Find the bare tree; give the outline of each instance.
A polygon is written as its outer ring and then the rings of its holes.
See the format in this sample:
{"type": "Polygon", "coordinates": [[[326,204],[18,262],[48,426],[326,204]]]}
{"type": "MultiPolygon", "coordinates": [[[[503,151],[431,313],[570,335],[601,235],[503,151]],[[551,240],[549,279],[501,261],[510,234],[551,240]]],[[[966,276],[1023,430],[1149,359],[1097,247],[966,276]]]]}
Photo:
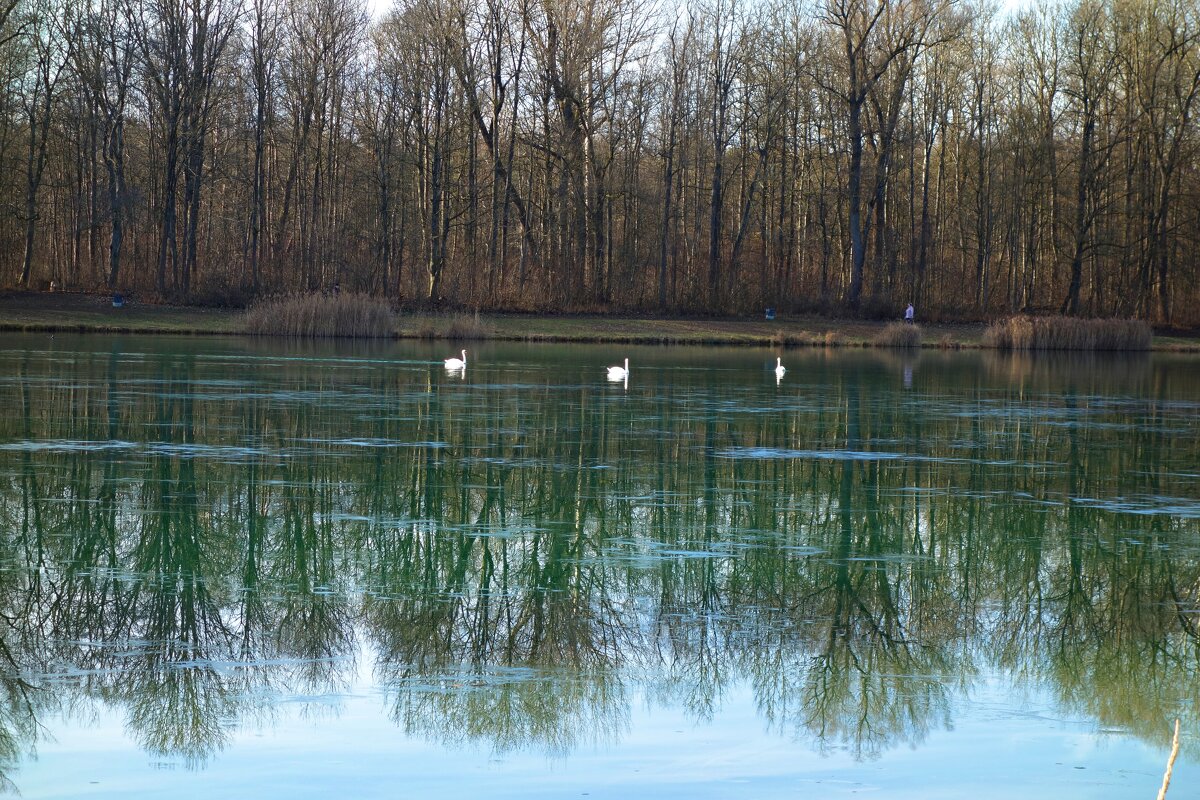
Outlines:
{"type": "Polygon", "coordinates": [[[41,0],[29,10],[30,18],[25,31],[31,43],[30,54],[32,62],[21,84],[21,104],[26,125],[27,139],[25,170],[25,197],[23,219],[25,226],[24,248],[19,283],[23,288],[29,286],[35,255],[36,230],[39,219],[38,196],[45,170],[51,129],[53,105],[60,78],[69,62],[72,43],[64,38],[63,7],[54,0],[41,0]]]}
{"type": "Polygon", "coordinates": [[[1070,265],[1070,281],[1059,312],[1074,315],[1079,313],[1084,261],[1091,242],[1091,234],[1098,211],[1097,197],[1101,188],[1098,184],[1103,160],[1106,156],[1104,143],[1097,143],[1099,117],[1104,99],[1111,92],[1111,84],[1117,65],[1117,57],[1108,34],[1109,25],[1105,8],[1094,0],[1082,0],[1068,21],[1067,95],[1071,98],[1078,121],[1078,144],[1073,243],[1070,265]]]}
{"type": "Polygon", "coordinates": [[[126,228],[131,214],[132,197],[128,184],[126,160],[126,124],[136,53],[129,27],[129,19],[120,0],[103,0],[98,6],[74,8],[69,24],[73,42],[72,61],[75,76],[90,106],[96,110],[99,124],[99,147],[106,177],[107,220],[110,230],[105,286],[110,289],[116,287],[120,278],[126,228]]]}
{"type": "Polygon", "coordinates": [[[261,284],[260,269],[265,248],[262,240],[267,221],[267,138],[273,109],[272,100],[275,89],[277,64],[281,49],[282,17],[278,0],[250,0],[249,13],[249,41],[248,56],[254,107],[252,190],[247,256],[249,261],[249,282],[252,290],[257,291],[261,284]]]}
{"type": "Polygon", "coordinates": [[[725,211],[726,153],[732,141],[740,132],[740,126],[733,120],[733,107],[737,100],[734,93],[741,90],[747,63],[748,32],[744,12],[737,0],[715,0],[714,4],[703,11],[704,34],[711,41],[705,60],[708,66],[706,78],[709,84],[709,128],[712,150],[711,187],[709,211],[708,272],[707,289],[710,306],[718,307],[723,300],[721,287],[723,230],[725,211]]]}
{"type": "Polygon", "coordinates": [[[372,38],[373,47],[369,72],[359,90],[357,111],[358,123],[372,158],[370,173],[375,190],[377,231],[375,235],[374,250],[380,272],[380,289],[385,292],[391,291],[403,276],[391,274],[398,267],[395,247],[397,208],[403,201],[399,190],[402,137],[412,124],[412,107],[404,103],[403,74],[397,66],[392,49],[396,43],[387,26],[375,27],[372,38]]]}
{"type": "Polygon", "coordinates": [[[1170,284],[1172,211],[1177,192],[1177,172],[1189,144],[1194,108],[1200,89],[1200,24],[1195,6],[1185,0],[1130,9],[1124,51],[1132,83],[1131,90],[1140,111],[1138,138],[1144,143],[1149,154],[1150,169],[1146,177],[1143,203],[1146,222],[1146,243],[1140,267],[1136,309],[1147,317],[1156,312],[1159,319],[1167,323],[1172,319],[1170,284]]]}
{"type": "Polygon", "coordinates": [[[888,111],[885,115],[882,105],[876,104],[881,139],[877,154],[874,200],[878,203],[887,181],[887,169],[898,106],[894,98],[903,96],[913,65],[923,49],[935,43],[928,36],[945,6],[923,0],[827,0],[820,18],[837,32],[842,56],[840,80],[820,79],[823,86],[842,102],[846,112],[849,143],[849,164],[847,178],[851,256],[851,274],[845,302],[852,308],[858,308],[861,299],[867,240],[870,228],[870,218],[864,219],[862,212],[864,170],[863,159],[866,134],[864,114],[868,102],[885,78],[889,79],[890,87],[888,111]]]}
{"type": "Polygon", "coordinates": [[[629,65],[643,59],[652,34],[654,20],[637,0],[543,0],[536,6],[530,6],[524,21],[532,48],[560,117],[563,132],[560,152],[563,168],[558,200],[570,213],[565,219],[567,240],[582,259],[582,270],[564,270],[563,289],[567,296],[596,297],[604,258],[605,172],[607,160],[598,156],[599,141],[611,117],[603,103],[629,65]]]}
{"type": "Polygon", "coordinates": [[[660,84],[669,88],[660,102],[662,110],[661,134],[662,180],[662,207],[657,278],[657,298],[660,311],[668,308],[668,282],[669,264],[676,260],[673,256],[674,222],[675,218],[674,197],[677,152],[680,144],[680,129],[685,123],[685,97],[688,73],[694,70],[696,28],[689,14],[680,20],[667,33],[667,52],[662,66],[666,79],[660,84]]]}

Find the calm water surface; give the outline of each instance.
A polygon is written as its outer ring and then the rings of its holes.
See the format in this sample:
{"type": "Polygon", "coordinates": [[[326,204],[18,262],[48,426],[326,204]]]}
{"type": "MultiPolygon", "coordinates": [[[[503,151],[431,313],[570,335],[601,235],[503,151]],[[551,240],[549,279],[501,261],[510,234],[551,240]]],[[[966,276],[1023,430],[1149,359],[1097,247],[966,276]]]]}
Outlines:
{"type": "Polygon", "coordinates": [[[1177,715],[1186,734],[1170,797],[1200,795],[1200,358],[1009,358],[986,354],[787,351],[782,382],[767,350],[483,345],[470,350],[465,375],[444,372],[451,345],[308,346],[228,340],[56,336],[0,337],[0,775],[26,797],[572,797],[611,798],[826,797],[1125,798],[1156,793],[1177,715]],[[603,367],[630,356],[629,383],[607,383],[603,367]]]}

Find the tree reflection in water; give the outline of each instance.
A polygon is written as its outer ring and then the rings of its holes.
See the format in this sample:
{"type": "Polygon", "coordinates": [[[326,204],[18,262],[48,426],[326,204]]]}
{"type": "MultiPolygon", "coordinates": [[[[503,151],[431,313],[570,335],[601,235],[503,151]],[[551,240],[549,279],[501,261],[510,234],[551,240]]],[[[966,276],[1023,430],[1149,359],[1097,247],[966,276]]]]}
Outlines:
{"type": "Polygon", "coordinates": [[[45,340],[25,337],[0,354],[0,416],[0,614],[0,762],[9,770],[31,746],[44,716],[103,702],[123,708],[130,733],[147,751],[202,763],[227,746],[237,726],[270,720],[280,697],[336,695],[353,686],[363,659],[404,731],[445,743],[481,742],[500,751],[533,748],[561,755],[624,735],[635,691],[708,720],[734,686],[750,685],[763,719],[785,734],[869,757],[952,725],[955,700],[984,676],[1000,674],[1055,692],[1063,707],[1163,744],[1166,718],[1180,715],[1195,729],[1200,553],[1192,472],[1200,431],[1193,361],[1165,358],[1121,362],[957,356],[804,355],[795,357],[796,394],[750,385],[724,369],[646,370],[626,394],[599,383],[575,350],[553,349],[509,355],[554,366],[488,374],[485,361],[466,382],[445,383],[438,364],[403,361],[390,351],[352,359],[143,342],[146,351],[50,351],[45,340]]]}

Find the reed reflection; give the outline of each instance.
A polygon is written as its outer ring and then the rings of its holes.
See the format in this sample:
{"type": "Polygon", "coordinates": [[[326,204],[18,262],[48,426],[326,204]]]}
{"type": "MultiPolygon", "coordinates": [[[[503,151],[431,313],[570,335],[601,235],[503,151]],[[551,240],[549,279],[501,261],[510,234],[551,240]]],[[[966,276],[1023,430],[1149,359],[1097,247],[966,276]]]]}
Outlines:
{"type": "Polygon", "coordinates": [[[450,744],[468,741],[559,753],[622,736],[638,692],[708,720],[733,688],[749,684],[764,719],[784,733],[867,757],[951,725],[961,690],[996,672],[1056,694],[1064,707],[1161,742],[1160,719],[1177,714],[1198,723],[1187,699],[1200,687],[1194,614],[1200,604],[1200,547],[1189,473],[1200,435],[1189,363],[1165,360],[1097,378],[1095,369],[934,355],[893,364],[877,357],[796,357],[794,392],[749,387],[712,369],[644,373],[646,383],[616,393],[568,356],[555,370],[512,376],[478,367],[463,380],[446,381],[438,366],[388,358],[242,361],[186,351],[135,352],[70,354],[9,350],[0,361],[0,402],[20,412],[0,418],[1,606],[0,762],[12,763],[34,742],[38,719],[66,705],[105,703],[123,707],[130,733],[146,750],[200,765],[227,746],[237,725],[269,720],[280,697],[336,696],[353,685],[362,659],[389,698],[391,717],[406,731],[450,744]]]}

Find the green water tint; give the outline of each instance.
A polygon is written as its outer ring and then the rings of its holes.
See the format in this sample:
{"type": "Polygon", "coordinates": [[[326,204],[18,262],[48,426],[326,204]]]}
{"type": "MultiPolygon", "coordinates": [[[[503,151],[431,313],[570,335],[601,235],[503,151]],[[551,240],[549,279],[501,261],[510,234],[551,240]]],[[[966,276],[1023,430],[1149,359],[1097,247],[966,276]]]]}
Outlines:
{"type": "Polygon", "coordinates": [[[999,738],[1027,695],[1044,696],[1055,711],[1166,755],[1171,719],[1183,717],[1186,765],[1198,740],[1200,589],[1200,359],[1181,357],[1023,359],[984,354],[788,351],[780,384],[768,351],[486,345],[470,351],[466,375],[447,375],[440,360],[459,348],[411,345],[305,347],[233,340],[0,337],[0,755],[18,788],[45,725],[72,725],[80,707],[119,712],[125,735],[146,754],[211,768],[234,751],[239,728],[271,725],[276,706],[371,692],[396,730],[440,747],[544,752],[563,759],[637,735],[640,703],[668,709],[694,724],[717,724],[739,696],[760,726],[803,750],[882,758],[982,713],[970,698],[1008,686],[989,708],[999,738]],[[604,366],[632,357],[629,386],[604,381],[604,366]]]}

